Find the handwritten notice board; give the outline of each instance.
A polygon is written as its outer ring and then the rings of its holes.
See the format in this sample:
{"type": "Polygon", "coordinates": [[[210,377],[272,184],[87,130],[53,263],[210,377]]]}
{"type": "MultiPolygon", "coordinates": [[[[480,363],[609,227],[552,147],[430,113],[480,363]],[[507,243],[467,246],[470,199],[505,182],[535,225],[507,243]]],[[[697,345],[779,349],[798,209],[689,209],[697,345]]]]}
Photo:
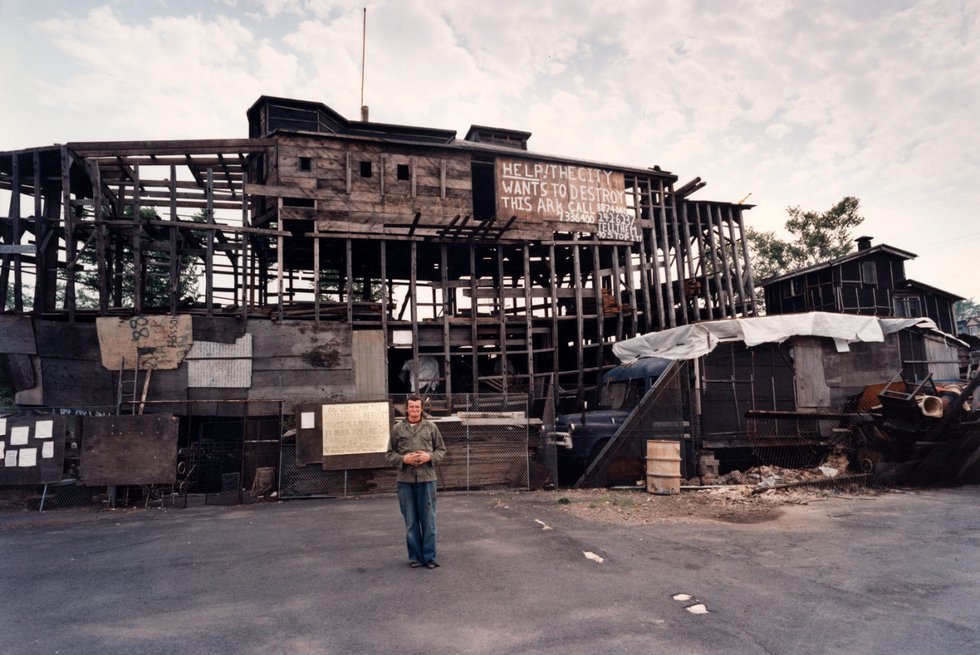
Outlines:
{"type": "Polygon", "coordinates": [[[296,465],[321,464],[324,470],[378,468],[388,466],[384,454],[387,448],[392,421],[390,403],[385,401],[323,404],[305,404],[296,406],[296,465]]]}
{"type": "Polygon", "coordinates": [[[638,240],[640,235],[634,210],[628,206],[624,174],[616,171],[576,165],[531,160],[498,158],[496,164],[497,194],[497,216],[507,218],[514,216],[528,222],[558,222],[564,229],[597,233],[598,238],[616,240],[638,240]]]}
{"type": "Polygon", "coordinates": [[[43,484],[57,482],[62,479],[67,418],[59,415],[48,415],[44,416],[10,416],[0,418],[0,484],[14,485],[43,484]]]}

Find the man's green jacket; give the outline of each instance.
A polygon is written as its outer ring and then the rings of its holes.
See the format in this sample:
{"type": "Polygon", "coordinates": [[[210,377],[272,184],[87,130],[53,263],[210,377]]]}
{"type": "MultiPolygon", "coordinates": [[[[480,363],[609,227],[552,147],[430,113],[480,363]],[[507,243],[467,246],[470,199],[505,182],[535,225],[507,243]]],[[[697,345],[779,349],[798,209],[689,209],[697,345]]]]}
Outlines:
{"type": "Polygon", "coordinates": [[[406,420],[401,421],[395,425],[391,432],[386,458],[388,462],[397,468],[397,481],[410,483],[436,481],[435,465],[446,455],[446,448],[441,434],[437,426],[430,421],[423,419],[414,426],[406,420]],[[403,464],[402,456],[413,451],[425,451],[431,454],[431,461],[417,467],[403,464]]]}

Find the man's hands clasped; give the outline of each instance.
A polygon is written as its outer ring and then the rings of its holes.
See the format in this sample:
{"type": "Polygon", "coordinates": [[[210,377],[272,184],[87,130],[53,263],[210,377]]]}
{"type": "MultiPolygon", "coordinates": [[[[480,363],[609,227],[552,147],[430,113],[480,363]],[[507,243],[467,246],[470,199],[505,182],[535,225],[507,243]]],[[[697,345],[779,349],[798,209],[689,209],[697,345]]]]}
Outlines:
{"type": "Polygon", "coordinates": [[[431,453],[424,451],[412,451],[414,452],[406,453],[403,457],[403,463],[408,466],[417,467],[431,461],[431,453]]]}

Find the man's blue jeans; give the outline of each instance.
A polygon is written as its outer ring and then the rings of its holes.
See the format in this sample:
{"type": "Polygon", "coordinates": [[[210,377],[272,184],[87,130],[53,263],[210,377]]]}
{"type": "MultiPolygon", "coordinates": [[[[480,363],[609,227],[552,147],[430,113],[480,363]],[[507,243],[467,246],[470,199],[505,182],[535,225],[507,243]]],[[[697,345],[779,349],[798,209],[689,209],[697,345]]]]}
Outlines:
{"type": "Polygon", "coordinates": [[[436,519],[436,481],[412,483],[397,482],[397,491],[401,512],[405,520],[407,548],[409,560],[425,564],[436,559],[436,540],[437,536],[436,519]]]}

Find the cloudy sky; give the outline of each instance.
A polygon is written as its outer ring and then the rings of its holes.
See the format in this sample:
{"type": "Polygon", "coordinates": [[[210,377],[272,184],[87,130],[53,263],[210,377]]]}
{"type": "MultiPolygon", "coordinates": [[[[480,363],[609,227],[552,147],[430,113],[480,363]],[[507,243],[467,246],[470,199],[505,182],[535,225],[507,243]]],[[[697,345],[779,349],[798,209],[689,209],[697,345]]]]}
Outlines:
{"type": "Polygon", "coordinates": [[[366,101],[374,121],[455,129],[462,136],[472,123],[532,131],[531,151],[644,167],[658,165],[686,181],[699,175],[709,184],[696,197],[756,203],[746,220],[754,228],[781,231],[788,205],[824,211],[845,195],[859,196],[866,221],[858,231],[920,256],[906,265],[910,277],[980,301],[980,0],[741,1],[737,0],[579,1],[314,0],[0,0],[0,151],[72,141],[247,137],[246,109],[262,94],[321,101],[354,120],[360,104],[362,8],[367,7],[366,101]]]}

